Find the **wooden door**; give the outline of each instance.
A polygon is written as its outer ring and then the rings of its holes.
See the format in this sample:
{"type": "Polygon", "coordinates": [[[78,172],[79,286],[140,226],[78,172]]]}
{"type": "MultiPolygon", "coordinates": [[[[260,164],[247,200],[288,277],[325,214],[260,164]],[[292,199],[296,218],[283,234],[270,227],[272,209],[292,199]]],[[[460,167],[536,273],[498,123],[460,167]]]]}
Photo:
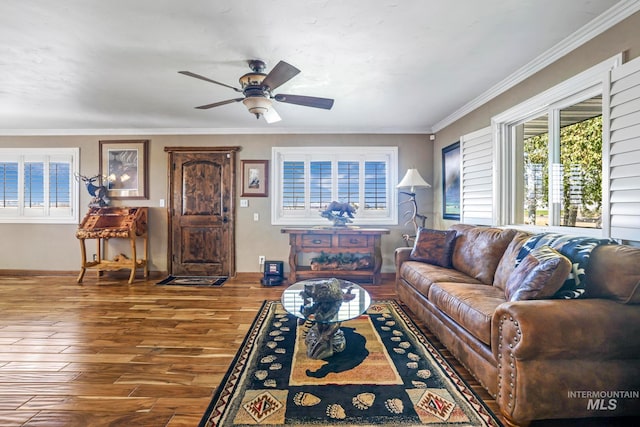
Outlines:
{"type": "Polygon", "coordinates": [[[235,149],[231,148],[186,150],[182,148],[168,148],[164,149],[170,152],[169,166],[170,170],[169,197],[170,216],[169,221],[169,273],[178,276],[190,275],[201,276],[235,276],[235,247],[234,224],[235,220],[234,201],[235,175],[235,149]]]}

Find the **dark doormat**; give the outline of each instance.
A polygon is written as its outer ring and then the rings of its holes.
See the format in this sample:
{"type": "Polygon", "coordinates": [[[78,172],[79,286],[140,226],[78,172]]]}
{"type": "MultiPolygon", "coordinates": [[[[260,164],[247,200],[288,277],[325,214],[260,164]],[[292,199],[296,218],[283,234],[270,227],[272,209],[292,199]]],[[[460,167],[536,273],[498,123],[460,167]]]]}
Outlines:
{"type": "Polygon", "coordinates": [[[215,287],[222,286],[229,276],[177,276],[169,275],[168,277],[157,283],[157,285],[171,285],[188,286],[192,286],[215,287]]]}

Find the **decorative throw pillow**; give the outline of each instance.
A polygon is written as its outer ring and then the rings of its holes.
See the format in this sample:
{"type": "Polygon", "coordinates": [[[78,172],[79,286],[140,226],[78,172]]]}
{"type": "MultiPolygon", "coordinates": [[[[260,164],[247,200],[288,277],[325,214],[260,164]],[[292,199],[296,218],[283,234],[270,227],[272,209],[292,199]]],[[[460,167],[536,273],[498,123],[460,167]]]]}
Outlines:
{"type": "Polygon", "coordinates": [[[451,267],[451,257],[454,247],[456,232],[453,230],[436,230],[423,228],[419,228],[415,241],[415,243],[410,255],[410,259],[429,263],[449,268],[451,267]]]}
{"type": "Polygon", "coordinates": [[[571,271],[565,282],[555,295],[557,298],[570,299],[579,298],[585,293],[587,280],[585,273],[587,269],[591,253],[593,249],[600,245],[618,244],[613,239],[599,239],[587,237],[565,235],[556,233],[541,233],[531,237],[521,248],[516,259],[516,266],[534,249],[543,246],[549,246],[568,258],[572,265],[571,271]]]}
{"type": "Polygon", "coordinates": [[[538,299],[542,299],[551,297],[560,289],[567,278],[571,270],[571,261],[557,251],[548,246],[541,246],[531,251],[518,265],[510,275],[505,286],[505,296],[508,301],[514,301],[538,299]]]}

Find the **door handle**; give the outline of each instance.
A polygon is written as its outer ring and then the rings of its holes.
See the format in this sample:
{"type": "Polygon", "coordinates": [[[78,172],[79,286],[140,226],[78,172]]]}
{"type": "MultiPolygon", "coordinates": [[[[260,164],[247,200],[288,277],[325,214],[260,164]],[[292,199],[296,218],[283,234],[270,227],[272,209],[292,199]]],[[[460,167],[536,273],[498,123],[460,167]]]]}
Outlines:
{"type": "Polygon", "coordinates": [[[227,222],[228,224],[228,217],[226,216],[224,216],[222,220],[222,222],[226,224],[227,222]]]}

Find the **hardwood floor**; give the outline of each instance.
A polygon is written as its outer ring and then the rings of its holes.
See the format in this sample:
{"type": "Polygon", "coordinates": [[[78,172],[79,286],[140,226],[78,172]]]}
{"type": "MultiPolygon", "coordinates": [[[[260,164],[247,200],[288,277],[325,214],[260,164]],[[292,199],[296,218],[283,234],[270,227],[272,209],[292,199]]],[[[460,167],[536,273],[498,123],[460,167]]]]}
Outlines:
{"type": "MultiPolygon", "coordinates": [[[[79,286],[75,281],[75,276],[21,277],[0,276],[0,426],[196,426],[208,405],[213,392],[225,373],[263,301],[279,299],[283,287],[261,287],[258,274],[231,280],[217,288],[154,285],[157,280],[137,280],[128,286],[126,276],[97,278],[90,273],[79,286]]],[[[495,402],[428,332],[423,325],[419,325],[464,378],[497,414],[495,402]]],[[[392,280],[386,278],[381,285],[365,285],[375,299],[394,299],[395,292],[392,280]]]]}

